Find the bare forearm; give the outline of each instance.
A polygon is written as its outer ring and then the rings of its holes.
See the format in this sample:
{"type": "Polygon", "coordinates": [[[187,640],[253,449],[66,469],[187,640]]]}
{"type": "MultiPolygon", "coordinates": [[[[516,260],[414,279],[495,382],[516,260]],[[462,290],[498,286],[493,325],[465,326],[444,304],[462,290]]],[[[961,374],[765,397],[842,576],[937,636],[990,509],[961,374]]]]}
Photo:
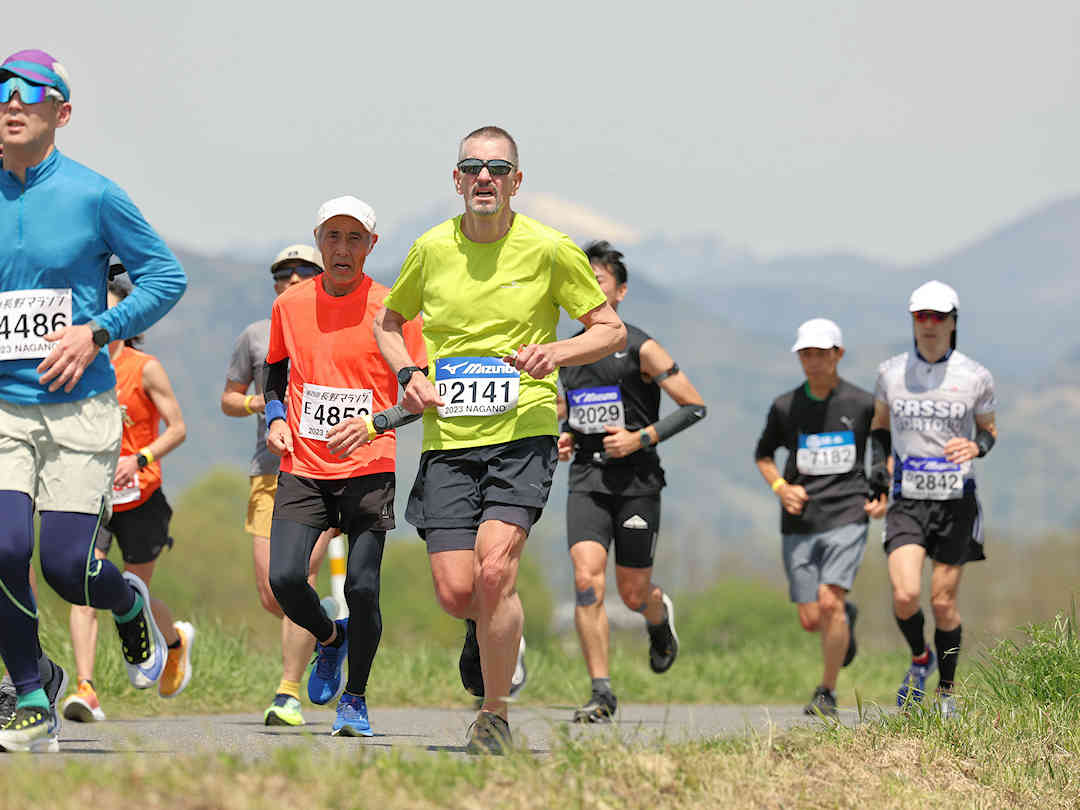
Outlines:
{"type": "Polygon", "coordinates": [[[228,416],[241,418],[250,416],[255,412],[254,405],[254,399],[258,398],[261,402],[261,396],[252,398],[252,410],[250,411],[245,408],[245,403],[250,395],[245,393],[235,392],[224,392],[221,399],[221,409],[224,414],[228,416]]]}
{"type": "Polygon", "coordinates": [[[167,426],[165,430],[147,446],[153,455],[155,459],[160,459],[178,447],[186,439],[186,424],[181,421],[167,426]]]}
{"type": "Polygon", "coordinates": [[[756,459],[756,466],[767,484],[771,486],[777,479],[781,477],[780,473],[773,459],[769,458],[756,459]]]}
{"type": "Polygon", "coordinates": [[[620,321],[615,323],[597,323],[589,327],[581,334],[569,339],[558,341],[552,345],[557,366],[573,366],[584,365],[606,357],[616,351],[623,349],[626,344],[626,328],[620,321]]]}
{"type": "Polygon", "coordinates": [[[394,312],[384,309],[377,317],[374,325],[373,332],[377,345],[387,363],[395,374],[402,369],[415,364],[408,351],[403,334],[403,320],[394,312]]]}

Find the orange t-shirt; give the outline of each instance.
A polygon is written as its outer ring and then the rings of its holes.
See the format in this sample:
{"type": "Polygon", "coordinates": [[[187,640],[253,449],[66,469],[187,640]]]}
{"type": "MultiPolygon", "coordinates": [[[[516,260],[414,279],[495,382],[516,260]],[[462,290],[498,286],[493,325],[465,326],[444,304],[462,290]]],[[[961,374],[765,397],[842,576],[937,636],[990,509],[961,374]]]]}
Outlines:
{"type": "MultiPolygon", "coordinates": [[[[289,358],[287,421],[293,440],[293,453],[281,457],[281,471],[309,478],[328,480],[395,471],[396,435],[390,430],[343,458],[330,455],[326,447],[325,432],[343,420],[360,415],[367,416],[397,404],[399,383],[378,349],[372,332],[374,320],[389,289],[366,276],[355,291],[339,298],[327,294],[319,277],[288,288],[273,303],[267,363],[273,364],[289,358]]],[[[421,367],[427,363],[419,318],[405,324],[403,333],[411,358],[421,367]]]]}
{"type": "MultiPolygon", "coordinates": [[[[147,446],[159,435],[160,412],[143,387],[143,374],[145,365],[155,357],[125,345],[113,362],[117,380],[116,391],[123,418],[123,427],[121,455],[134,455],[147,446]]],[[[162,480],[160,461],[156,460],[137,471],[131,484],[124,488],[113,488],[113,512],[121,512],[131,510],[143,504],[161,486],[162,480]]]]}

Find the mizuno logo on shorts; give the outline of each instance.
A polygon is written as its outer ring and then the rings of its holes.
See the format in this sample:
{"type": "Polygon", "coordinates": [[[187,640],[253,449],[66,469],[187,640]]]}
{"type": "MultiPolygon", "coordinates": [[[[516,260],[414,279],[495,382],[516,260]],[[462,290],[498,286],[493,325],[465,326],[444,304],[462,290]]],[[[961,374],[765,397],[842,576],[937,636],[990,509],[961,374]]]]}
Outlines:
{"type": "Polygon", "coordinates": [[[649,523],[640,516],[635,514],[623,522],[622,526],[625,528],[643,530],[649,528],[649,523]]]}

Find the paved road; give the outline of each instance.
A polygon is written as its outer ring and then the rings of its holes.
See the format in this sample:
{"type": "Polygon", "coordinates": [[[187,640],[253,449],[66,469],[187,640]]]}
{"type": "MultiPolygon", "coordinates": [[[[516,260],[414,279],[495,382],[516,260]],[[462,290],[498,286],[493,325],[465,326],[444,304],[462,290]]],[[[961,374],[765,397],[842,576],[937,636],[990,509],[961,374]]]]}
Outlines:
{"type": "MultiPolygon", "coordinates": [[[[329,737],[333,712],[316,711],[305,708],[306,726],[299,728],[265,727],[257,715],[207,715],[154,718],[89,724],[65,722],[61,735],[61,755],[40,760],[93,759],[130,753],[171,754],[205,751],[226,752],[253,758],[262,758],[281,746],[299,744],[335,751],[358,746],[387,752],[393,749],[464,754],[465,732],[475,713],[464,709],[373,708],[371,718],[376,735],[369,739],[329,737]]],[[[514,708],[512,718],[515,743],[537,755],[547,754],[564,728],[574,736],[613,735],[630,742],[674,741],[746,734],[751,730],[766,733],[817,721],[802,714],[801,706],[622,705],[614,725],[585,726],[566,723],[573,711],[566,708],[514,708]]],[[[856,720],[854,711],[841,712],[844,723],[853,724],[856,720]]],[[[0,768],[15,758],[0,757],[0,768]]]]}

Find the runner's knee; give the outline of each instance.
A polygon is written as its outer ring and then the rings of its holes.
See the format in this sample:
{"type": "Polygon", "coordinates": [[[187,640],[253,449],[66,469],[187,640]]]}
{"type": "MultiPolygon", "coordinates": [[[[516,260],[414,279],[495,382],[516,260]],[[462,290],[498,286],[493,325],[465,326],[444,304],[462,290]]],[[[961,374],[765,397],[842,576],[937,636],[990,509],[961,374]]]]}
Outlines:
{"type": "Polygon", "coordinates": [[[822,616],[822,620],[827,622],[837,613],[842,611],[844,607],[844,591],[836,586],[832,586],[827,585],[819,588],[818,599],[818,607],[822,616]]]}
{"type": "Polygon", "coordinates": [[[473,601],[473,592],[471,587],[467,588],[463,586],[442,582],[436,582],[435,587],[436,598],[441,608],[446,612],[456,618],[466,618],[472,609],[473,601]]]}
{"type": "Polygon", "coordinates": [[[916,611],[919,606],[920,594],[919,590],[903,587],[905,586],[894,585],[893,590],[893,596],[894,606],[898,615],[910,615],[916,611]]]}
{"type": "Polygon", "coordinates": [[[627,583],[619,582],[618,587],[621,599],[628,609],[635,612],[643,612],[647,604],[651,583],[627,583]]]}
{"type": "Polygon", "coordinates": [[[956,611],[957,605],[956,594],[950,591],[932,595],[931,602],[931,606],[935,619],[935,623],[940,625],[953,617],[956,611]]]}
{"type": "Polygon", "coordinates": [[[821,613],[817,603],[805,603],[799,605],[798,613],[801,626],[805,631],[813,633],[819,630],[821,623],[821,613]]]}

